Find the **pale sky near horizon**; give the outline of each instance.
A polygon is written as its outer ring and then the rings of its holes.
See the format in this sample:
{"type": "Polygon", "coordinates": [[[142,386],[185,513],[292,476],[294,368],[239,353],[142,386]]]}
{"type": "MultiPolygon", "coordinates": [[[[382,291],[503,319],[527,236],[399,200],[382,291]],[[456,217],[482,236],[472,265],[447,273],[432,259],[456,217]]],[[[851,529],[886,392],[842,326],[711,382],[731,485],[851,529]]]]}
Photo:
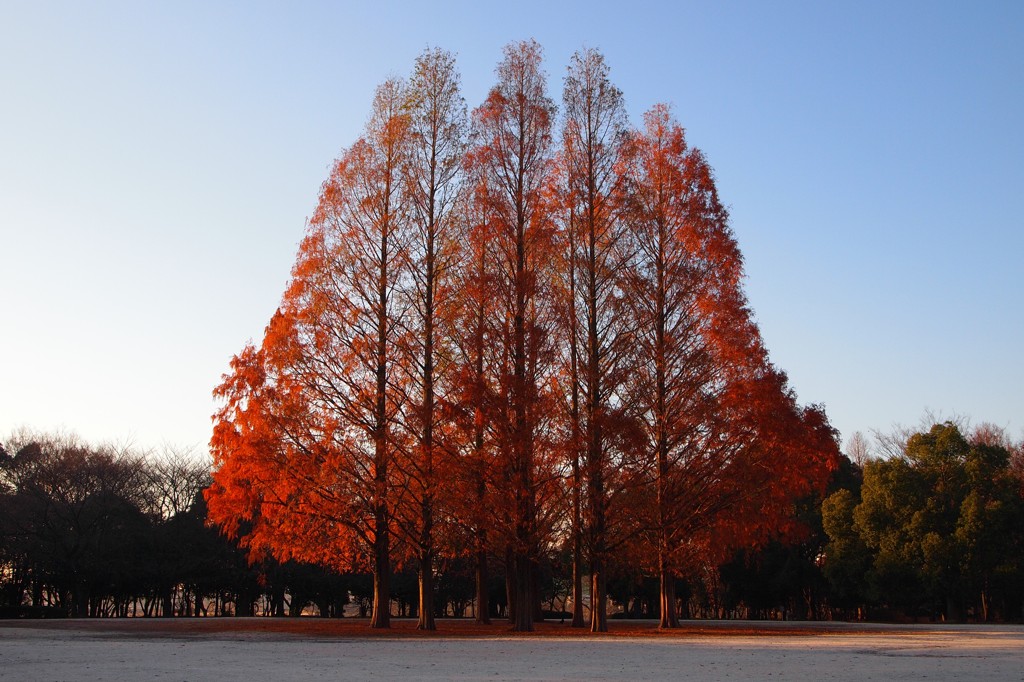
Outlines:
{"type": "Polygon", "coordinates": [[[299,241],[333,157],[360,134],[375,86],[390,75],[406,75],[425,46],[455,51],[469,108],[484,100],[505,43],[533,37],[544,47],[552,97],[557,101],[569,55],[584,45],[602,50],[635,124],[655,102],[671,103],[692,144],[706,151],[747,267],[746,291],[774,363],[786,370],[801,402],[823,403],[844,444],[853,432],[917,423],[925,410],[996,423],[1018,440],[1024,435],[1024,304],[1024,2],[693,3],[685,2],[399,2],[275,3],[211,2],[0,2],[0,442],[17,427],[74,431],[89,440],[205,448],[215,405],[210,394],[233,355],[250,339],[258,341],[284,289],[299,241]]]}

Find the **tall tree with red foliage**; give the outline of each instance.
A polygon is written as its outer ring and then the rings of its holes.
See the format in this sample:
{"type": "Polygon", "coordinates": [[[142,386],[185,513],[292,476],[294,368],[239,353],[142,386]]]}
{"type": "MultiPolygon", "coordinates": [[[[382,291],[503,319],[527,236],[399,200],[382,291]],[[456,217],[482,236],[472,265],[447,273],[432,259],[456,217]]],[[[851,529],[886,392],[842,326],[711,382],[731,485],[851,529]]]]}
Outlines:
{"type": "Polygon", "coordinates": [[[212,446],[215,462],[214,484],[208,494],[211,519],[237,532],[245,522],[252,527],[246,540],[253,549],[269,550],[281,559],[294,557],[340,563],[356,554],[372,567],[375,581],[371,627],[389,628],[392,524],[397,492],[392,465],[401,435],[396,428],[402,401],[397,345],[406,315],[394,293],[408,265],[407,222],[402,175],[410,138],[405,85],[393,79],[378,88],[366,134],[340,156],[322,190],[319,205],[301,244],[291,283],[259,349],[248,348],[232,362],[233,371],[217,391],[226,403],[217,415],[212,446]]]}
{"type": "Polygon", "coordinates": [[[447,516],[440,507],[446,503],[438,484],[449,478],[451,449],[445,441],[455,434],[447,419],[441,419],[443,405],[451,400],[454,376],[445,324],[456,314],[458,298],[455,279],[462,248],[456,224],[462,164],[466,145],[466,108],[461,96],[454,57],[441,49],[428,49],[416,61],[408,92],[409,158],[404,167],[405,195],[410,211],[407,274],[401,292],[408,304],[407,327],[401,337],[402,369],[406,374],[409,391],[406,424],[411,434],[411,448],[398,458],[411,498],[408,513],[400,515],[400,524],[414,547],[419,571],[419,629],[435,630],[433,564],[436,557],[436,524],[447,516]]]}
{"type": "Polygon", "coordinates": [[[531,41],[508,45],[497,69],[498,83],[492,88],[484,104],[474,111],[471,158],[474,169],[482,178],[487,191],[477,198],[486,202],[489,230],[476,236],[489,239],[494,253],[494,270],[490,281],[497,308],[490,338],[502,363],[494,380],[494,395],[484,402],[488,409],[487,418],[495,432],[508,508],[497,513],[506,519],[510,582],[510,613],[516,632],[533,630],[535,592],[534,578],[542,534],[538,516],[538,464],[543,458],[540,423],[543,419],[544,383],[552,352],[550,286],[554,247],[551,211],[544,195],[550,182],[552,126],[555,110],[547,92],[540,45],[531,41]]]}
{"type": "Polygon", "coordinates": [[[491,231],[493,227],[488,207],[491,200],[486,176],[470,156],[466,161],[471,170],[468,175],[456,225],[463,248],[460,266],[455,273],[458,306],[447,330],[457,367],[450,416],[460,434],[456,439],[455,493],[449,503],[468,535],[475,566],[475,616],[478,623],[489,624],[489,558],[496,535],[495,522],[499,507],[493,503],[497,492],[496,434],[493,428],[496,378],[502,365],[491,342],[496,332],[494,324],[499,318],[499,308],[493,294],[492,281],[497,271],[491,231]]]}
{"type": "Polygon", "coordinates": [[[565,230],[568,255],[569,294],[567,340],[573,373],[572,388],[580,394],[574,397],[574,431],[583,440],[572,451],[583,454],[582,479],[586,486],[585,537],[591,582],[591,631],[607,631],[607,583],[606,566],[615,545],[615,523],[623,516],[610,513],[616,497],[624,493],[619,475],[629,454],[616,445],[621,443],[628,410],[618,393],[629,371],[632,330],[624,296],[623,276],[634,254],[621,216],[623,159],[629,132],[622,92],[609,81],[609,70],[601,54],[592,48],[573,54],[565,81],[562,164],[570,220],[565,230]]]}
{"type": "Polygon", "coordinates": [[[839,453],[831,433],[816,411],[800,412],[782,374],[771,366],[741,289],[742,259],[718,196],[710,167],[699,150],[687,147],[683,130],[664,106],[657,106],[645,115],[645,129],[635,139],[629,186],[629,220],[639,252],[632,265],[629,299],[635,316],[637,360],[632,396],[644,421],[649,452],[653,503],[649,537],[656,550],[661,589],[661,627],[678,627],[675,585],[678,570],[697,556],[723,552],[786,526],[793,499],[823,484],[839,453]]]}

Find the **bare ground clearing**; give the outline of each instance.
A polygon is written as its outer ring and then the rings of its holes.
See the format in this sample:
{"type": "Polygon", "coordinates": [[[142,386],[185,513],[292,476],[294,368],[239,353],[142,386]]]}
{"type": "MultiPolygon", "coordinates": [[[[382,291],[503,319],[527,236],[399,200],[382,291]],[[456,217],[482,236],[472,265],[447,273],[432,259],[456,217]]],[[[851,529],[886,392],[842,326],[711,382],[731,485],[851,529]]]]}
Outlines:
{"type": "Polygon", "coordinates": [[[757,679],[896,680],[985,678],[985,682],[1024,681],[1024,626],[889,625],[834,623],[691,621],[678,631],[662,632],[652,622],[613,622],[609,634],[596,636],[555,623],[541,623],[536,634],[512,634],[505,622],[483,627],[469,621],[442,620],[437,633],[416,632],[415,621],[397,620],[389,633],[369,629],[365,620],[210,618],[162,620],[153,619],[99,620],[0,621],[0,680],[142,680],[215,681],[379,679],[471,680],[638,679],[745,680],[757,679]]]}

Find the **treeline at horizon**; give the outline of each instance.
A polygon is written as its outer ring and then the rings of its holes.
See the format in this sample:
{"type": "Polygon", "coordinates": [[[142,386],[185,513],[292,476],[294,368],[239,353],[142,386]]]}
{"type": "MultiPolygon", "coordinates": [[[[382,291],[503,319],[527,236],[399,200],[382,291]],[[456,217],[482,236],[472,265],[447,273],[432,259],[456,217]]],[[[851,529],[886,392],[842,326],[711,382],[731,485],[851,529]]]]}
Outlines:
{"type": "MultiPolygon", "coordinates": [[[[737,551],[725,561],[700,563],[676,581],[677,609],[681,618],[986,622],[1021,621],[1024,608],[1024,444],[1012,442],[999,428],[944,422],[914,432],[905,429],[878,436],[873,444],[855,435],[823,495],[802,499],[796,512],[806,531],[786,542],[773,540],[737,551]]],[[[0,445],[0,613],[7,617],[78,617],[369,616],[373,601],[373,576],[368,573],[343,573],[309,563],[250,557],[247,550],[210,525],[202,492],[210,483],[210,460],[185,450],[150,453],[88,443],[68,434],[35,434],[22,431],[0,445]]],[[[660,618],[659,579],[625,552],[611,560],[608,609],[611,618],[660,618]]],[[[437,556],[434,616],[476,618],[475,557],[466,553],[437,556]]],[[[570,549],[565,542],[548,547],[539,562],[535,618],[568,622],[572,612],[570,549]]],[[[406,564],[393,572],[390,612],[395,617],[418,617],[418,581],[415,567],[406,564]]],[[[504,557],[490,556],[489,619],[509,617],[504,557]]]]}

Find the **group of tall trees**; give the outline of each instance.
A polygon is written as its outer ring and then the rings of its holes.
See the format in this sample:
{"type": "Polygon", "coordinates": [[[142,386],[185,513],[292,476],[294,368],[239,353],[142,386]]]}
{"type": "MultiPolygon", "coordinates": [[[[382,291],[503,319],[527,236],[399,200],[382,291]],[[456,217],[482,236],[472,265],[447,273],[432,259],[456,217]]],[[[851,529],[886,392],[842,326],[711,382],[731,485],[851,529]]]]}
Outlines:
{"type": "Polygon", "coordinates": [[[824,548],[823,572],[833,587],[833,604],[853,614],[858,610],[878,615],[901,614],[960,621],[969,616],[979,621],[1024,617],[1024,444],[1013,445],[1002,430],[988,425],[965,431],[960,424],[947,421],[918,432],[885,439],[890,450],[884,458],[870,459],[863,464],[862,474],[827,497],[822,506],[823,527],[830,543],[824,548]]]}
{"type": "MultiPolygon", "coordinates": [[[[79,616],[94,615],[102,609],[122,613],[132,598],[144,595],[157,609],[180,579],[170,579],[185,516],[209,480],[208,464],[182,453],[166,453],[163,457],[144,458],[123,448],[95,447],[69,435],[41,435],[24,432],[15,435],[0,452],[0,563],[3,569],[3,606],[18,606],[26,600],[34,606],[51,606],[79,616]]],[[[199,521],[199,532],[206,533],[199,521]]]]}
{"type": "Polygon", "coordinates": [[[605,631],[609,571],[613,562],[639,564],[659,576],[662,625],[676,626],[680,603],[674,591],[680,574],[698,563],[798,531],[793,501],[821,489],[838,459],[835,436],[820,408],[799,406],[783,374],[769,362],[741,288],[742,262],[708,164],[664,104],[648,111],[641,129],[630,127],[623,99],[600,52],[585,49],[572,57],[564,80],[561,113],[548,93],[540,46],[531,41],[508,45],[485,103],[467,112],[452,54],[434,48],[421,54],[408,80],[390,79],[377,89],[364,133],[335,162],[301,244],[288,288],[259,346],[249,345],[236,357],[216,394],[222,399],[213,434],[214,482],[207,494],[211,518],[255,552],[347,569],[369,568],[374,576],[373,627],[389,626],[391,577],[395,564],[417,566],[420,628],[433,629],[434,572],[441,556],[472,557],[476,563],[478,618],[488,619],[488,575],[494,559],[504,564],[509,616],[515,630],[528,631],[540,613],[539,567],[543,556],[566,547],[572,568],[573,625],[583,626],[584,576],[590,576],[591,630],[605,631]]]}
{"type": "Polygon", "coordinates": [[[0,617],[146,617],[298,614],[313,604],[321,615],[340,616],[351,598],[360,601],[369,595],[361,575],[346,576],[317,566],[253,557],[209,524],[202,492],[210,483],[210,459],[188,450],[167,447],[155,452],[142,452],[130,446],[95,445],[67,433],[36,433],[22,429],[0,444],[0,617]]]}

